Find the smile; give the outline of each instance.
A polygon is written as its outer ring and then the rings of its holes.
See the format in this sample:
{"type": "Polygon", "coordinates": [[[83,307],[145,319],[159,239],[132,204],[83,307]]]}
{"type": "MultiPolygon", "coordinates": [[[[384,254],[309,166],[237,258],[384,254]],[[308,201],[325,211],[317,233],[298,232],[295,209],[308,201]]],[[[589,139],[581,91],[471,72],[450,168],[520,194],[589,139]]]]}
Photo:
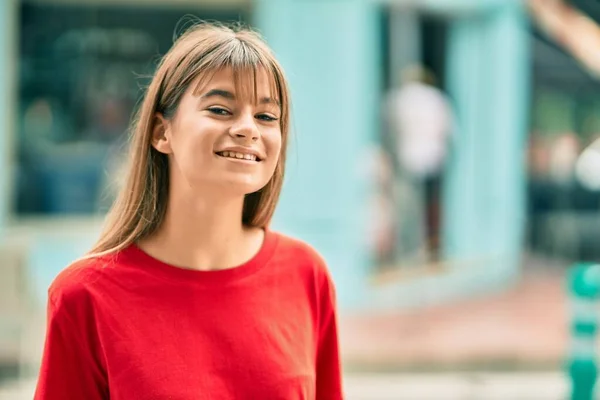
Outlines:
{"type": "Polygon", "coordinates": [[[261,161],[256,155],[244,153],[229,151],[224,151],[222,152],[217,152],[216,154],[220,156],[225,158],[229,158],[241,160],[252,161],[257,162],[261,161]]]}

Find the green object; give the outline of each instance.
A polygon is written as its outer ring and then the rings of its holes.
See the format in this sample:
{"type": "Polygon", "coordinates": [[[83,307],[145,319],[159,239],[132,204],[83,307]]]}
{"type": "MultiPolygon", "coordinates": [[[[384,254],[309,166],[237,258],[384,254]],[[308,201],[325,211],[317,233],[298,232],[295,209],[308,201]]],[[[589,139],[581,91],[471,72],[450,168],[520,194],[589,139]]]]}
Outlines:
{"type": "Polygon", "coordinates": [[[593,400],[595,385],[597,378],[597,366],[595,361],[576,360],[572,360],[569,364],[568,370],[572,385],[571,394],[571,400],[593,400]]]}
{"type": "Polygon", "coordinates": [[[592,299],[597,299],[600,294],[600,265],[589,263],[578,263],[570,270],[569,277],[569,289],[572,295],[576,297],[592,299]]]}
{"type": "Polygon", "coordinates": [[[596,358],[596,338],[598,331],[598,324],[597,301],[600,296],[600,265],[588,263],[581,263],[576,265],[569,271],[568,280],[568,288],[570,301],[572,306],[570,323],[571,345],[567,366],[568,373],[571,381],[571,400],[592,400],[594,396],[594,391],[598,373],[598,368],[596,358]]]}

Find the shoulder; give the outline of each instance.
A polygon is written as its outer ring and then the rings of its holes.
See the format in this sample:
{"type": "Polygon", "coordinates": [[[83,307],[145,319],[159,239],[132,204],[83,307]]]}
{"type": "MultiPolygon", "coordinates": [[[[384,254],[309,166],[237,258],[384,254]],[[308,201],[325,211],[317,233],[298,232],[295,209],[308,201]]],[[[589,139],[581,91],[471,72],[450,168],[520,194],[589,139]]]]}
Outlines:
{"type": "Polygon", "coordinates": [[[326,324],[325,320],[336,313],[337,305],[337,290],[333,279],[324,257],[312,246],[304,241],[280,234],[279,242],[281,247],[285,248],[289,255],[293,256],[286,264],[286,268],[292,267],[301,274],[304,282],[310,288],[310,292],[314,300],[312,304],[313,309],[316,313],[316,317],[322,324],[326,324]]]}
{"type": "Polygon", "coordinates": [[[322,255],[310,244],[302,240],[280,233],[275,233],[278,238],[278,251],[294,257],[301,261],[306,261],[315,263],[320,268],[326,268],[326,263],[322,255]]]}
{"type": "Polygon", "coordinates": [[[74,261],[60,272],[53,280],[48,290],[48,299],[52,306],[57,307],[64,305],[64,304],[83,300],[88,297],[91,290],[97,282],[103,278],[103,270],[112,263],[111,257],[94,257],[92,258],[84,258],[74,261]]]}
{"type": "Polygon", "coordinates": [[[312,245],[302,240],[280,233],[275,233],[278,237],[277,253],[279,258],[285,260],[286,264],[292,265],[301,270],[312,275],[323,283],[331,281],[330,272],[325,259],[312,245]]]}

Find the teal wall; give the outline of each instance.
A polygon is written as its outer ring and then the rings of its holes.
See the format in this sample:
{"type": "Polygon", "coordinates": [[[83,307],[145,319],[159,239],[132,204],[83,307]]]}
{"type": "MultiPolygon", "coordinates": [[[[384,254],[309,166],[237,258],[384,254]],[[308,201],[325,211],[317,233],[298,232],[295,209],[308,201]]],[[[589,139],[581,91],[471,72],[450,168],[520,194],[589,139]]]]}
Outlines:
{"type": "Polygon", "coordinates": [[[450,95],[454,99],[458,115],[459,128],[453,146],[453,157],[447,176],[444,203],[444,233],[445,255],[451,259],[491,258],[495,260],[502,259],[507,268],[515,268],[521,249],[525,216],[525,162],[524,153],[529,111],[529,35],[524,11],[514,2],[507,2],[487,14],[457,19],[451,28],[449,39],[448,78],[450,95]]]}
{"type": "Polygon", "coordinates": [[[378,132],[377,117],[379,108],[380,74],[378,23],[375,4],[367,1],[322,0],[318,1],[280,0],[258,0],[255,5],[255,23],[265,36],[285,68],[291,84],[294,119],[287,177],[274,223],[275,228],[303,239],[316,246],[327,261],[336,280],[339,300],[343,306],[352,307],[362,304],[366,299],[368,269],[370,264],[366,246],[367,198],[370,190],[364,174],[365,164],[361,162],[368,145],[378,132]]]}
{"type": "Polygon", "coordinates": [[[457,129],[452,145],[450,163],[445,175],[442,207],[443,253],[449,263],[443,273],[425,276],[384,286],[370,292],[370,305],[380,309],[415,308],[482,295],[501,290],[514,283],[519,276],[525,218],[525,156],[529,109],[530,59],[528,20],[520,0],[427,0],[421,4],[429,11],[447,16],[451,21],[447,51],[447,85],[457,113],[457,129]]]}
{"type": "Polygon", "coordinates": [[[510,283],[517,277],[524,223],[524,149],[528,110],[529,35],[521,2],[514,0],[426,0],[420,4],[429,12],[445,15],[452,21],[448,45],[448,87],[456,107],[459,126],[453,145],[451,163],[446,177],[443,211],[444,254],[451,260],[461,260],[461,266],[442,275],[393,284],[377,289],[368,286],[369,255],[365,246],[366,196],[370,184],[361,179],[360,165],[352,155],[360,154],[377,131],[381,66],[378,52],[381,48],[376,1],[337,1],[261,0],[256,3],[255,21],[284,64],[290,78],[294,105],[294,137],[287,179],[275,226],[311,242],[326,258],[335,278],[342,307],[390,307],[418,305],[483,293],[510,283]]]}

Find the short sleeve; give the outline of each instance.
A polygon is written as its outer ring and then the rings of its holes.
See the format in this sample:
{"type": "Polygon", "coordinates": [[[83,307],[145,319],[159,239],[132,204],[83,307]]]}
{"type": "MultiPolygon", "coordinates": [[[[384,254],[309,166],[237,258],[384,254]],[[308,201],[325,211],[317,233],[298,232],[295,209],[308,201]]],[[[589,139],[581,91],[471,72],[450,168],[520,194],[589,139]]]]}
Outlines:
{"type": "Polygon", "coordinates": [[[109,399],[106,375],[98,356],[94,351],[98,346],[88,333],[92,316],[84,316],[80,315],[75,319],[64,302],[49,296],[48,303],[47,326],[42,362],[35,394],[34,400],[94,400],[109,399]]]}
{"type": "Polygon", "coordinates": [[[319,321],[319,339],[317,351],[316,394],[316,400],[339,400],[343,398],[339,344],[335,288],[331,279],[328,274],[320,290],[319,321]]]}

